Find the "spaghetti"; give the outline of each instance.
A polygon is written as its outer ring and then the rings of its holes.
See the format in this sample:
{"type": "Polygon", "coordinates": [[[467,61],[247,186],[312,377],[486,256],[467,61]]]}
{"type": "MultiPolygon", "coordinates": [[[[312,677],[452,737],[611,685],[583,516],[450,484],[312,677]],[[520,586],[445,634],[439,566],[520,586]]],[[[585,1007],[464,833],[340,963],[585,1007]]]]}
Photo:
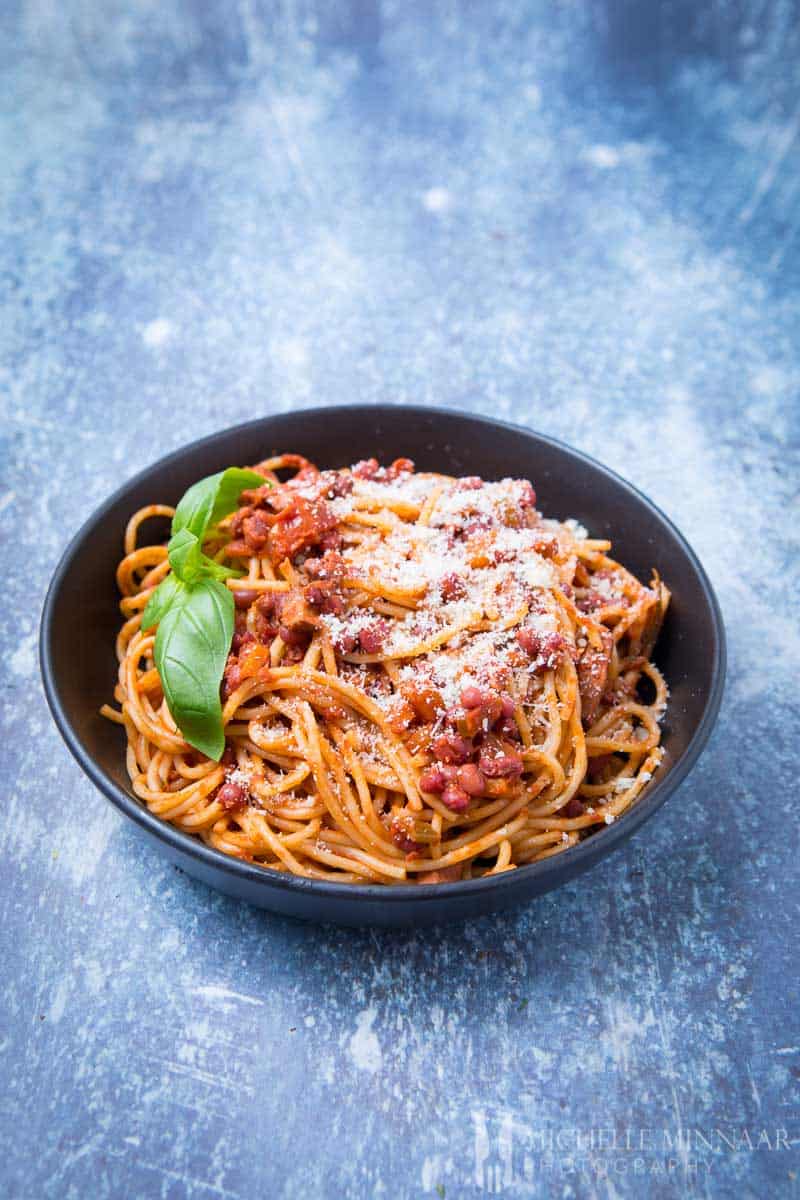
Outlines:
{"type": "Polygon", "coordinates": [[[172,517],[172,508],[152,504],[131,516],[117,575],[124,621],[118,637],[119,677],[113,706],[102,709],[127,734],[127,766],[133,790],[154,814],[223,852],[273,870],[332,881],[387,884],[440,882],[496,874],[567,850],[595,829],[618,818],[637,798],[661,760],[659,721],[666,707],[667,686],[650,657],[670,595],[656,574],[646,587],[609,555],[610,542],[590,538],[578,524],[542,518],[530,483],[509,478],[496,482],[419,472],[404,458],[384,469],[371,459],[344,470],[322,471],[298,455],[285,454],[255,466],[265,485],[240,493],[238,509],[215,527],[202,547],[211,560],[244,572],[224,582],[235,598],[235,629],[222,684],[222,715],[226,749],[219,763],[196,751],[184,740],[169,711],[154,657],[154,631],[141,629],[143,607],[170,567],[164,544],[139,544],[140,527],[152,517],[172,517]]]}

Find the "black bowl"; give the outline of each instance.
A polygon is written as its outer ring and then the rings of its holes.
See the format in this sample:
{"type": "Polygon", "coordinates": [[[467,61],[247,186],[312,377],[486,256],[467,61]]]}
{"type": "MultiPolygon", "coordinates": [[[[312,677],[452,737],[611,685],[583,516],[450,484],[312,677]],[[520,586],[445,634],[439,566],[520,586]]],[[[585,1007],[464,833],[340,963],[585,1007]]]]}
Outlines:
{"type": "Polygon", "coordinates": [[[41,624],[40,659],[47,699],[63,738],[88,777],[164,854],[186,872],[231,895],[289,916],[354,925],[415,925],[472,917],[510,906],[551,889],[581,873],[618,846],[647,821],[686,776],[707,741],[719,709],[725,672],[725,640],[720,610],[704,570],[680,533],[654,505],[617,475],[572,448],[522,428],[448,410],[414,407],[353,405],[270,416],[209,436],[161,460],[124,485],[87,521],[66,550],[48,591],[41,624]],[[366,886],[312,881],[270,871],[230,858],[153,816],[131,792],[125,768],[124,734],[99,715],[99,707],[112,696],[117,668],[113,646],[120,621],[115,576],[126,520],[139,506],[156,501],[174,504],[192,482],[229,465],[252,463],[274,452],[298,451],[323,466],[338,467],[372,455],[383,461],[410,456],[420,469],[497,478],[511,476],[531,479],[545,515],[578,518],[594,536],[611,538],[614,556],[643,579],[656,567],[671,590],[673,599],[654,655],[672,691],[663,731],[664,759],[652,783],[622,818],[560,855],[490,878],[436,885],[366,886]]]}

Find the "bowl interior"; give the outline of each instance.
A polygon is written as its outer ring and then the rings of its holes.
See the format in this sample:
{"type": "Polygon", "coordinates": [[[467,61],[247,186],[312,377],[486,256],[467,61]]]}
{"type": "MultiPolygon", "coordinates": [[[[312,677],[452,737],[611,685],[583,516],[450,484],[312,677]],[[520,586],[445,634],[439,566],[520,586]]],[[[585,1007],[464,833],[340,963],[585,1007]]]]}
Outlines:
{"type": "MultiPolygon", "coordinates": [[[[151,502],[175,503],[192,482],[229,465],[252,463],[272,453],[294,450],[327,467],[339,467],[373,455],[385,463],[401,455],[411,457],[419,468],[453,474],[478,474],[488,479],[515,476],[532,480],[545,516],[578,518],[594,536],[611,538],[614,556],[645,581],[654,566],[672,591],[672,602],[654,656],[669,683],[671,698],[663,733],[665,760],[652,786],[664,780],[672,765],[684,755],[721,686],[722,632],[713,595],[691,551],[662,514],[619,478],[575,451],[525,430],[450,411],[388,406],[332,408],[269,417],[211,436],[148,468],[123,488],[88,521],[64,556],[47,601],[43,654],[51,698],[72,735],[73,750],[91,760],[95,782],[112,783],[131,794],[124,761],[124,734],[99,715],[99,706],[112,698],[117,666],[113,647],[121,619],[114,577],[126,522],[134,509],[151,502]]],[[[612,829],[593,835],[603,839],[612,829]]]]}

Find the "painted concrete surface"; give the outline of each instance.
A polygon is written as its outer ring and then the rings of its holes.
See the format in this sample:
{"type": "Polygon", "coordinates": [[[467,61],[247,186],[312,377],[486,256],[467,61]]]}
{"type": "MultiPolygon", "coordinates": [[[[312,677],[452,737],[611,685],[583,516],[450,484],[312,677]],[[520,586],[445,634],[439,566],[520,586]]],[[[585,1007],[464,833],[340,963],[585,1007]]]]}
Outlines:
{"type": "Polygon", "coordinates": [[[796,5],[476,4],[306,0],[179,3],[28,1],[0,7],[0,393],[2,397],[2,522],[7,580],[2,611],[2,877],[0,881],[0,1190],[4,1196],[67,1199],[146,1196],[200,1200],[286,1197],[753,1197],[794,1195],[800,1170],[797,816],[798,385],[800,381],[800,107],[796,5]],[[427,402],[504,416],[566,439],[622,472],[675,518],[707,565],[726,613],[732,662],[721,723],[695,773],[640,837],[589,875],[518,912],[450,929],[395,934],[299,926],[222,898],[162,863],[85,780],[61,743],[41,698],[34,646],[43,591],[64,546],[89,509],[140,467],[190,439],[258,413],[350,400],[427,402]]]}

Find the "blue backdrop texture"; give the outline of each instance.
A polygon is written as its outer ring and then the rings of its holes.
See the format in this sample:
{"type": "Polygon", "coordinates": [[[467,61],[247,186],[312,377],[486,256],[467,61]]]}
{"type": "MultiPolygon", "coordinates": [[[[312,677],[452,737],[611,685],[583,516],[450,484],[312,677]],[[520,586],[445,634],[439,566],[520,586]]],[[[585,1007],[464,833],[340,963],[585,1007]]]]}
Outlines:
{"type": "Polygon", "coordinates": [[[794,1194],[800,1169],[797,820],[798,388],[800,381],[800,17],[793,3],[644,4],[630,0],[548,3],[382,0],[106,0],[7,0],[0,7],[0,373],[4,558],[0,927],[0,1190],[4,1196],[77,1200],[134,1197],[241,1200],[306,1197],[762,1197],[794,1194]],[[260,413],[352,400],[433,403],[502,416],[565,439],[621,471],[677,520],[709,569],[726,614],[732,663],[720,727],[690,780],[636,840],[586,877],[518,912],[457,928],[396,934],[300,926],[219,897],[161,862],[84,779],[60,742],[42,700],[34,648],[42,594],[60,553],[90,507],[144,464],[198,436],[260,413]]]}

